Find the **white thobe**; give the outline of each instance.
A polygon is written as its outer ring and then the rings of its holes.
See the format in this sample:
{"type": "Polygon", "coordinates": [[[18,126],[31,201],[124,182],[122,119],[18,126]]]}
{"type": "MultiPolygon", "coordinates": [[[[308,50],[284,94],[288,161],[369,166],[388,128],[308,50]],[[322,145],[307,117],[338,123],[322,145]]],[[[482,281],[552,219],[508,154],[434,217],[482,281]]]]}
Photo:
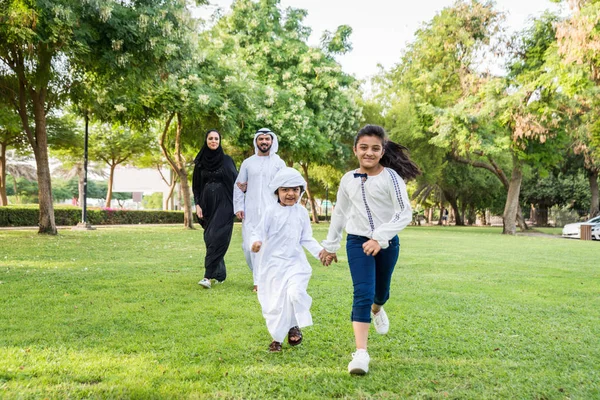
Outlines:
{"type": "Polygon", "coordinates": [[[267,208],[271,205],[276,204],[276,198],[270,191],[268,186],[273,177],[281,168],[285,167],[285,163],[275,154],[267,156],[262,156],[254,155],[243,161],[234,188],[234,214],[243,210],[245,215],[242,226],[242,247],[248,266],[253,272],[254,285],[257,284],[255,262],[256,254],[251,252],[251,243],[250,239],[252,232],[260,222],[262,216],[267,208]],[[240,190],[237,186],[237,182],[247,183],[247,189],[245,193],[240,190]]]}
{"type": "Polygon", "coordinates": [[[312,325],[312,317],[310,313],[312,298],[307,294],[307,289],[312,270],[305,253],[303,247],[317,259],[322,248],[312,236],[312,230],[307,210],[299,204],[292,206],[283,206],[277,203],[269,208],[263,216],[259,225],[252,235],[253,242],[262,241],[262,246],[258,256],[258,297],[268,329],[274,341],[282,342],[292,327],[297,326],[301,328],[312,325]]]}

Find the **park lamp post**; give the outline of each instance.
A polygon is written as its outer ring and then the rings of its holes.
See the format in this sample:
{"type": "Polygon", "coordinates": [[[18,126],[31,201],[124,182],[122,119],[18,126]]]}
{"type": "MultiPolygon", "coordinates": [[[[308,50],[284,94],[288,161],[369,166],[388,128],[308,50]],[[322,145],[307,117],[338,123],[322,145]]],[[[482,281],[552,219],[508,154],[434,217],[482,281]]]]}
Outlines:
{"type": "Polygon", "coordinates": [[[87,109],[84,116],[85,121],[84,142],[84,171],[83,188],[82,211],[82,218],[81,222],[77,224],[78,225],[72,229],[76,230],[92,230],[96,229],[90,225],[87,221],[87,187],[88,165],[88,147],[89,125],[89,117],[87,109]]]}

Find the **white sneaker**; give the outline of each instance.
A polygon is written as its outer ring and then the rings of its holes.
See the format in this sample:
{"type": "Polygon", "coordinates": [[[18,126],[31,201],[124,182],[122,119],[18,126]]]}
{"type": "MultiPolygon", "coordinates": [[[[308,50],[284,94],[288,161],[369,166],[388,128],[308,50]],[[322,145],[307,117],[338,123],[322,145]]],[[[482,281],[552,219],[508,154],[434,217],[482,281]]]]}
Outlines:
{"type": "Polygon", "coordinates": [[[375,314],[371,311],[371,316],[377,333],[382,335],[387,333],[389,330],[389,320],[383,308],[381,308],[379,312],[375,314]]]}
{"type": "Polygon", "coordinates": [[[204,278],[197,283],[207,289],[210,289],[211,287],[211,281],[205,278],[204,278]]]}
{"type": "Polygon", "coordinates": [[[350,374],[362,375],[367,374],[370,360],[370,357],[366,349],[357,349],[357,351],[352,354],[353,359],[348,365],[348,370],[350,374]]]}

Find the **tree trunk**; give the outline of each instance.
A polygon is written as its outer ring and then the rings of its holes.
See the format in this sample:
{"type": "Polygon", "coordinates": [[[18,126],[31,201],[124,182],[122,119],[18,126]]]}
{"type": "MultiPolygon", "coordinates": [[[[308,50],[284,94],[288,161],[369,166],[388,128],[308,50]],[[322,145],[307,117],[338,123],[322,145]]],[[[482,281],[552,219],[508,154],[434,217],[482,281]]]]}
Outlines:
{"type": "MultiPolygon", "coordinates": [[[[452,154],[453,158],[457,162],[473,166],[477,168],[481,168],[486,169],[494,174],[501,182],[507,191],[508,193],[510,184],[506,176],[502,170],[495,161],[489,156],[487,157],[490,162],[489,164],[484,162],[467,159],[460,157],[456,154],[452,154]]],[[[524,220],[521,210],[519,208],[516,215],[516,221],[521,229],[524,231],[529,229],[524,220]]],[[[475,153],[480,156],[484,155],[481,153],[475,153]]]]}
{"type": "Polygon", "coordinates": [[[443,213],[444,207],[440,205],[439,212],[439,216],[437,224],[438,226],[442,226],[443,224],[443,213]]]}
{"type": "Polygon", "coordinates": [[[522,163],[518,161],[515,155],[513,155],[513,168],[503,215],[503,234],[516,235],[516,227],[517,215],[520,210],[519,200],[520,190],[523,175],[522,174],[522,163]]]}
{"type": "Polygon", "coordinates": [[[28,140],[31,146],[35,156],[37,168],[39,208],[39,234],[49,234],[56,235],[57,231],[55,223],[48,156],[47,130],[46,123],[46,97],[51,67],[52,55],[45,46],[38,51],[38,60],[35,72],[35,85],[30,84],[25,73],[25,63],[22,58],[12,68],[18,76],[19,83],[16,109],[18,113],[28,140]],[[29,110],[33,109],[34,123],[34,130],[31,130],[29,110]]]}
{"type": "Polygon", "coordinates": [[[530,218],[535,221],[537,227],[544,227],[548,226],[548,207],[542,204],[540,205],[534,209],[535,213],[534,218],[530,218]]]}
{"type": "Polygon", "coordinates": [[[0,143],[0,206],[4,206],[8,205],[6,190],[6,146],[4,143],[0,143]]]}
{"type": "MultiPolygon", "coordinates": [[[[457,199],[451,195],[448,191],[443,191],[444,196],[446,199],[450,204],[453,210],[455,218],[455,225],[458,226],[464,226],[464,222],[460,213],[457,199]]],[[[449,222],[448,220],[448,226],[449,224],[450,220],[449,222]]],[[[450,214],[448,217],[450,218],[450,214]]]]}
{"type": "Polygon", "coordinates": [[[35,134],[34,153],[36,161],[38,185],[39,209],[40,213],[39,218],[39,228],[38,233],[56,235],[57,233],[54,214],[48,153],[46,122],[46,117],[44,107],[44,102],[34,98],[35,130],[35,134]]]}
{"type": "Polygon", "coordinates": [[[181,171],[180,177],[181,181],[180,185],[183,199],[184,203],[184,226],[189,229],[194,229],[193,225],[193,221],[192,206],[190,196],[190,189],[187,177],[187,172],[184,167],[181,171]]]}
{"type": "Polygon", "coordinates": [[[487,215],[487,210],[484,210],[480,215],[481,220],[481,224],[482,226],[486,226],[487,224],[487,220],[486,213],[487,215]]]}
{"type": "Polygon", "coordinates": [[[110,166],[110,173],[108,182],[107,195],[105,206],[107,208],[111,208],[112,194],[114,172],[116,165],[117,164],[111,163],[110,166]]]}
{"type": "Polygon", "coordinates": [[[316,206],[316,202],[310,191],[309,186],[309,184],[308,163],[302,163],[301,161],[300,165],[301,165],[306,183],[306,188],[305,188],[307,195],[308,201],[310,201],[311,207],[311,209],[312,219],[314,223],[319,223],[318,215],[316,206]]]}
{"type": "Polygon", "coordinates": [[[160,175],[162,180],[169,186],[169,191],[167,195],[163,200],[163,210],[172,210],[173,208],[172,196],[177,182],[176,176],[173,176],[173,171],[172,167],[169,171],[169,180],[166,179],[161,170],[159,165],[157,165],[157,169],[160,175]]]}
{"type": "Polygon", "coordinates": [[[462,218],[463,226],[467,225],[468,222],[467,207],[465,203],[461,201],[460,209],[460,213],[462,216],[462,218]]]}
{"type": "Polygon", "coordinates": [[[169,190],[168,194],[164,200],[163,203],[163,209],[166,210],[172,210],[173,208],[173,203],[172,199],[175,187],[177,183],[177,179],[172,178],[172,181],[169,186],[169,190]]]}
{"type": "Polygon", "coordinates": [[[467,208],[467,212],[468,224],[469,226],[473,226],[475,224],[476,218],[476,213],[474,208],[472,205],[468,205],[467,208]]]}
{"type": "Polygon", "coordinates": [[[588,176],[591,193],[590,214],[590,218],[596,216],[600,214],[600,199],[598,183],[598,174],[599,176],[598,168],[592,171],[588,171],[588,176]]]}
{"type": "Polygon", "coordinates": [[[159,144],[162,152],[172,169],[176,172],[180,182],[180,188],[184,203],[184,227],[190,229],[194,229],[193,222],[193,215],[190,194],[190,189],[188,181],[188,177],[184,158],[181,152],[181,134],[182,124],[181,115],[178,113],[171,113],[167,119],[166,123],[160,138],[159,139],[159,144]],[[177,124],[175,140],[175,151],[173,157],[166,147],[167,140],[166,140],[172,120],[177,115],[177,124]]]}

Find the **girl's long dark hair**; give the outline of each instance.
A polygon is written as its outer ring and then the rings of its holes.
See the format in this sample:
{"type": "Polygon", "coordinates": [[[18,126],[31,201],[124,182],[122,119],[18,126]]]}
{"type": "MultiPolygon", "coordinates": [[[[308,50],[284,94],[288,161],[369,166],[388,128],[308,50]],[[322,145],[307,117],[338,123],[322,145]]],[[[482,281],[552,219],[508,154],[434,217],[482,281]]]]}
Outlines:
{"type": "Polygon", "coordinates": [[[407,181],[412,179],[421,174],[420,168],[410,159],[408,150],[407,148],[388,139],[385,131],[381,126],[375,125],[366,125],[360,129],[355,138],[354,143],[355,148],[358,141],[362,136],[374,136],[378,137],[382,140],[384,151],[384,153],[380,161],[381,165],[395,170],[403,179],[407,181]]]}

